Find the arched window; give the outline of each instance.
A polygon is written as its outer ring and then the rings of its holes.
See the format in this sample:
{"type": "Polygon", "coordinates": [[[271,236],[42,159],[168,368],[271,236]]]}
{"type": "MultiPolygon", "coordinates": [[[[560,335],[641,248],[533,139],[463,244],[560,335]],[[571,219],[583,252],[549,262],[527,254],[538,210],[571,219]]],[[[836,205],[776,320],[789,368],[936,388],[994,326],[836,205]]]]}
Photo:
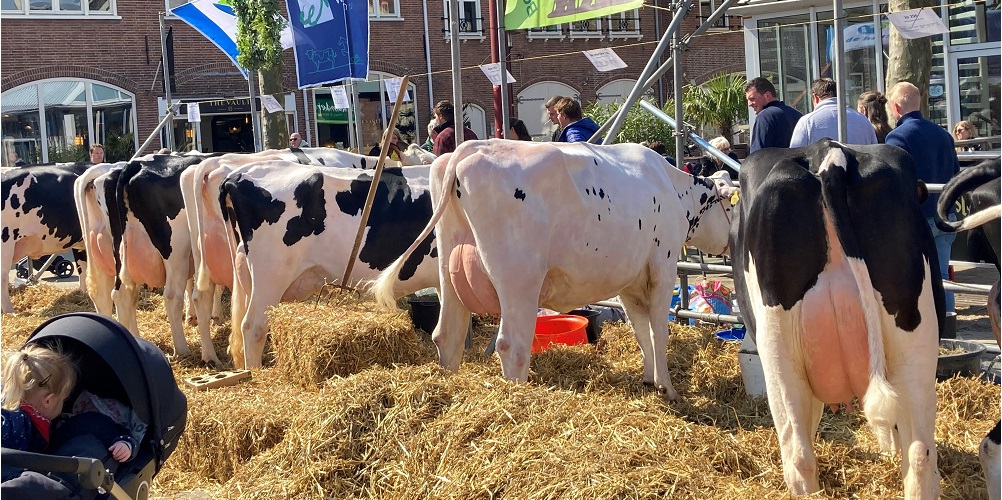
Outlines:
{"type": "Polygon", "coordinates": [[[541,141],[549,141],[554,130],[556,130],[557,125],[550,122],[544,104],[552,97],[557,95],[576,98],[580,101],[580,93],[573,88],[559,82],[551,81],[545,81],[528,86],[520,92],[517,97],[518,118],[523,120],[534,140],[541,141]]]}
{"type": "Polygon", "coordinates": [[[137,142],[135,107],[135,96],[119,88],[100,82],[82,79],[49,79],[18,86],[3,93],[0,102],[2,108],[3,166],[10,166],[13,152],[28,164],[77,161],[86,161],[91,144],[99,143],[105,146],[106,161],[128,160],[134,154],[137,142]]]}
{"type": "Polygon", "coordinates": [[[465,103],[463,109],[465,118],[469,123],[469,128],[477,135],[478,139],[486,139],[494,137],[493,130],[493,114],[491,120],[490,132],[488,132],[487,115],[484,108],[476,104],[470,103],[465,103]]]}

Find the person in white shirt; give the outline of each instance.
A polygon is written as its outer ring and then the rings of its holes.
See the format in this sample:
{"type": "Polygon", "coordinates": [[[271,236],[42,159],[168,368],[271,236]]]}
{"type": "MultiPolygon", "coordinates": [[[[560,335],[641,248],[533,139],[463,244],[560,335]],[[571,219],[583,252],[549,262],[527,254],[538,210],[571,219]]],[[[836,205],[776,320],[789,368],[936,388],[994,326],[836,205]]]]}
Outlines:
{"type": "MultiPolygon", "coordinates": [[[[830,78],[821,78],[812,82],[811,89],[814,111],[801,117],[794,129],[790,143],[790,148],[807,146],[827,137],[838,141],[838,116],[836,83],[830,78]]],[[[845,143],[861,145],[878,143],[875,132],[868,118],[850,107],[846,107],[846,136],[845,143]]]]}

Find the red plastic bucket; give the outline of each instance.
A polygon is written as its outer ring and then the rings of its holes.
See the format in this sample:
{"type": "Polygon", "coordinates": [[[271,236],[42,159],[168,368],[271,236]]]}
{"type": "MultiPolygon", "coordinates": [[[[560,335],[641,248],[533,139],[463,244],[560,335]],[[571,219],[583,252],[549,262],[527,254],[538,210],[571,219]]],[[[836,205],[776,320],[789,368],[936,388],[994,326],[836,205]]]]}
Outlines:
{"type": "Polygon", "coordinates": [[[577,345],[588,343],[586,328],[589,320],[583,317],[572,315],[537,316],[535,334],[532,346],[532,353],[539,353],[544,351],[554,344],[577,345]]]}

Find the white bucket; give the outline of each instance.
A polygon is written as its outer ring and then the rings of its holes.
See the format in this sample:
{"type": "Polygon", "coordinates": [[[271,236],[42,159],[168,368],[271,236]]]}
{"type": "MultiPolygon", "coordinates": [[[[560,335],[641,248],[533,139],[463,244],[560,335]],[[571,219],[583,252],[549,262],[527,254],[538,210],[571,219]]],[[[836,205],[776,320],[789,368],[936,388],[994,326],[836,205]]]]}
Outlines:
{"type": "Polygon", "coordinates": [[[754,397],[766,396],[767,393],[766,388],[764,372],[756,346],[750,335],[745,335],[740,349],[738,355],[738,359],[746,391],[749,396],[754,397]]]}

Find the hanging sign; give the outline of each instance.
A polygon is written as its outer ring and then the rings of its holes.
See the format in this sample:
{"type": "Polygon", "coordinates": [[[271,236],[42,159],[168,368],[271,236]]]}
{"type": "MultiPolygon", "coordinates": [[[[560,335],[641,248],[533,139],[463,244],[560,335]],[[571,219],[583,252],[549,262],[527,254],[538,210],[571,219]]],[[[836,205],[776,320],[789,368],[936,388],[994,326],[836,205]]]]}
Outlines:
{"type": "MultiPolygon", "coordinates": [[[[385,79],[383,81],[390,101],[395,102],[401,89],[402,78],[385,79]]],[[[410,102],[409,93],[405,93],[403,100],[403,102],[410,102]]]]}
{"type": "Polygon", "coordinates": [[[330,88],[332,96],[333,104],[336,109],[346,109],[350,108],[350,103],[347,94],[347,92],[344,86],[335,86],[330,88]]]}
{"type": "Polygon", "coordinates": [[[270,95],[261,95],[260,97],[262,104],[267,112],[268,113],[272,113],[281,112],[285,110],[274,97],[270,95]]]}
{"type": "Polygon", "coordinates": [[[187,114],[188,122],[200,122],[200,114],[199,103],[188,103],[187,106],[187,114]]]}
{"type": "Polygon", "coordinates": [[[626,68],[627,64],[616,54],[612,48],[601,48],[597,49],[584,51],[584,54],[598,71],[602,72],[606,72],[618,69],[626,68]]]}
{"type": "Polygon", "coordinates": [[[948,30],[940,18],[933,10],[926,8],[904,12],[886,13],[888,19],[897,29],[902,37],[906,39],[916,39],[939,34],[948,33],[948,30]]]}
{"type": "MultiPolygon", "coordinates": [[[[501,63],[493,63],[479,66],[482,71],[488,78],[494,86],[501,86],[501,63]]],[[[512,83],[516,81],[510,72],[506,72],[506,83],[512,83]]]]}

